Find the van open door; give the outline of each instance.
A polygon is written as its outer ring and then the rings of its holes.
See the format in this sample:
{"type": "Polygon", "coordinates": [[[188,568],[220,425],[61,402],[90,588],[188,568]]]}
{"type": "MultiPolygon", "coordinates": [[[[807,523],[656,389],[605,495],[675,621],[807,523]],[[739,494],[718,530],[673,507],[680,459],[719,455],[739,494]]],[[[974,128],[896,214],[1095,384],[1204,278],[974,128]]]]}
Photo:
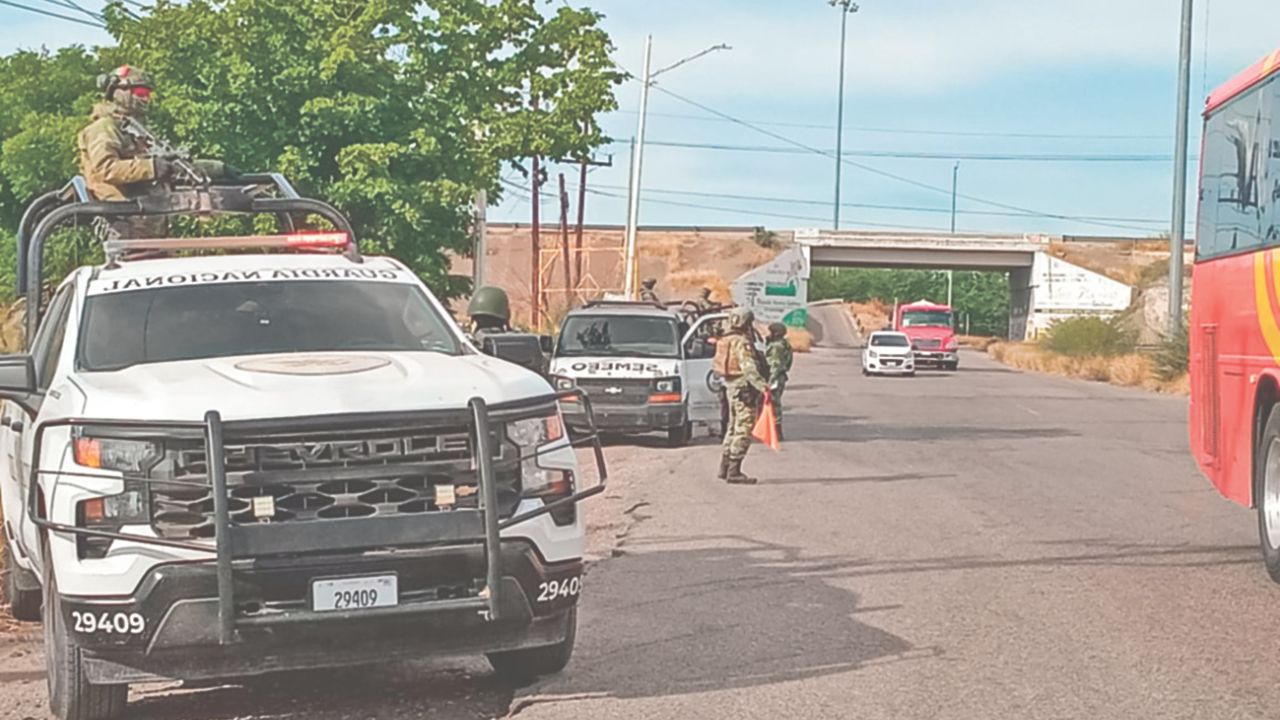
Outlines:
{"type": "Polygon", "coordinates": [[[721,380],[712,370],[716,344],[723,327],[722,321],[727,320],[727,313],[716,313],[702,316],[695,321],[686,334],[682,342],[683,364],[683,379],[687,387],[689,421],[719,431],[721,422],[720,403],[721,380]]]}

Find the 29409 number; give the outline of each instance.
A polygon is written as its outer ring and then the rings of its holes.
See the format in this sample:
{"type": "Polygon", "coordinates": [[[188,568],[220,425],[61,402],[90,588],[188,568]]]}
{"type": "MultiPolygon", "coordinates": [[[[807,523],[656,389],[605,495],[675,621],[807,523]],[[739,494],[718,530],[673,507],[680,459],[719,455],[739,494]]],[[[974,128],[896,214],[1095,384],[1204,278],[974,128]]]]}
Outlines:
{"type": "Polygon", "coordinates": [[[556,580],[540,583],[537,602],[542,603],[552,602],[558,599],[578,596],[581,590],[581,576],[576,576],[571,578],[562,580],[556,580]]]}
{"type": "Polygon", "coordinates": [[[138,613],[109,612],[71,611],[74,632],[84,634],[125,635],[142,635],[146,629],[146,622],[144,617],[138,613]]]}
{"type": "Polygon", "coordinates": [[[335,592],[334,604],[336,610],[364,609],[378,607],[379,592],[375,589],[361,589],[359,590],[343,590],[335,592]]]}

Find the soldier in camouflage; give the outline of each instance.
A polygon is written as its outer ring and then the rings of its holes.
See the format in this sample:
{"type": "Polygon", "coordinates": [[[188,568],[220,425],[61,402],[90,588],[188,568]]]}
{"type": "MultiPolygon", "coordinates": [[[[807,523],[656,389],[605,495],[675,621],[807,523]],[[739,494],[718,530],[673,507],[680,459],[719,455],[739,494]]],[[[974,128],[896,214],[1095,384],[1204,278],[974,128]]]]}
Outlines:
{"type": "MultiPolygon", "coordinates": [[[[155,191],[158,185],[173,179],[179,170],[173,159],[155,156],[144,140],[126,132],[122,125],[126,116],[145,127],[153,89],[152,79],[144,71],[126,65],[99,77],[98,83],[105,99],[94,108],[90,124],[79,133],[77,143],[81,173],[91,194],[100,201],[122,201],[155,191]]],[[[119,234],[152,235],[163,232],[165,222],[159,217],[137,217],[127,223],[116,222],[111,225],[119,234]]],[[[216,160],[195,160],[194,166],[211,179],[234,175],[237,171],[216,160]]]]}
{"type": "Polygon", "coordinates": [[[759,395],[766,391],[767,383],[757,364],[757,355],[750,338],[754,317],[750,309],[736,308],[730,314],[728,320],[729,330],[717,343],[714,369],[724,380],[730,411],[718,478],[732,484],[756,484],[756,479],[743,474],[741,467],[750,444],[759,395]]]}
{"type": "Polygon", "coordinates": [[[793,363],[793,350],[787,338],[787,327],[784,323],[776,322],[769,325],[769,334],[765,352],[765,356],[769,369],[768,381],[775,413],[779,440],[782,440],[782,417],[783,411],[782,398],[793,363]]]}
{"type": "Polygon", "coordinates": [[[513,345],[519,352],[518,357],[503,358],[544,375],[547,371],[547,358],[540,348],[537,336],[513,329],[510,324],[510,303],[507,293],[499,287],[486,286],[477,289],[473,294],[467,309],[471,322],[470,338],[479,349],[486,352],[486,338],[495,338],[511,349],[513,345]]]}
{"type": "Polygon", "coordinates": [[[640,300],[643,302],[659,303],[661,302],[655,290],[657,280],[653,278],[649,278],[643,281],[640,293],[640,300]]]}
{"type": "Polygon", "coordinates": [[[704,312],[711,311],[715,306],[711,299],[712,291],[709,287],[703,287],[700,292],[700,296],[693,302],[699,311],[704,312]]]}

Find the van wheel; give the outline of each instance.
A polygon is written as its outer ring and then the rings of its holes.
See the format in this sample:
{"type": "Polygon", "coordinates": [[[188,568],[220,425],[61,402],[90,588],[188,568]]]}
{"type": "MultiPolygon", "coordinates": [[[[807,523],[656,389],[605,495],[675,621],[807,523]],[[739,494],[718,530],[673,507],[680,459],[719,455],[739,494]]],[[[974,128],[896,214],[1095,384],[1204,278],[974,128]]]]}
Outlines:
{"type": "Polygon", "coordinates": [[[4,600],[8,603],[10,613],[15,620],[33,622],[41,620],[42,594],[34,577],[17,565],[12,547],[6,545],[3,549],[3,563],[0,563],[0,570],[4,575],[3,591],[4,600]]]}
{"type": "Polygon", "coordinates": [[[681,426],[668,429],[667,434],[667,443],[669,447],[683,447],[691,441],[693,432],[692,427],[692,423],[687,422],[681,426]]]}
{"type": "Polygon", "coordinates": [[[1268,574],[1274,582],[1280,583],[1280,405],[1270,411],[1255,458],[1255,501],[1257,512],[1260,540],[1264,562],[1268,574]]]}
{"type": "Polygon", "coordinates": [[[44,636],[49,704],[53,715],[60,720],[114,720],[122,715],[127,705],[128,685],[96,685],[89,682],[84,671],[81,649],[71,636],[65,624],[51,559],[46,549],[44,557],[44,586],[47,590],[48,601],[44,603],[44,636]]]}
{"type": "Polygon", "coordinates": [[[567,610],[565,639],[557,644],[549,646],[487,654],[488,659],[496,674],[505,680],[521,683],[531,681],[539,677],[559,673],[566,667],[573,653],[576,637],[577,607],[567,610]]]}

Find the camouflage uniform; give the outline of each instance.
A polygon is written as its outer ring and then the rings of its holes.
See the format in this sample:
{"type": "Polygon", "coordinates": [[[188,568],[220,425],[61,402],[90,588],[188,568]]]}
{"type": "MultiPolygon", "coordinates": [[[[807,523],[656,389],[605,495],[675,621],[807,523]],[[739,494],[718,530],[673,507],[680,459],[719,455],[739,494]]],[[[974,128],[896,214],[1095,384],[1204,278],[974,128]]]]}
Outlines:
{"type": "Polygon", "coordinates": [[[146,192],[156,177],[155,161],[148,155],[149,149],[120,129],[120,118],[127,112],[114,102],[102,102],[95,107],[90,124],[81,131],[78,137],[78,146],[81,170],[90,191],[96,199],[104,201],[121,201],[146,192]]]}
{"type": "Polygon", "coordinates": [[[741,470],[741,465],[749,448],[753,426],[755,421],[758,395],[767,389],[767,384],[759,369],[756,354],[749,337],[752,315],[748,310],[738,309],[730,317],[730,331],[718,341],[715,367],[724,379],[730,413],[721,463],[720,478],[732,483],[753,484],[755,480],[744,475],[741,470]]]}
{"type": "Polygon", "coordinates": [[[642,288],[639,296],[641,301],[646,302],[659,303],[661,302],[655,290],[656,280],[652,279],[646,279],[642,284],[642,288]]]}
{"type": "Polygon", "coordinates": [[[770,326],[770,336],[764,353],[769,369],[768,383],[771,389],[771,396],[777,421],[779,435],[781,439],[783,407],[782,399],[793,363],[793,350],[786,336],[786,327],[780,323],[775,323],[770,326]]]}
{"type": "Polygon", "coordinates": [[[699,297],[693,301],[699,311],[704,312],[714,309],[715,305],[711,300],[711,290],[708,288],[703,288],[699,297]]]}

